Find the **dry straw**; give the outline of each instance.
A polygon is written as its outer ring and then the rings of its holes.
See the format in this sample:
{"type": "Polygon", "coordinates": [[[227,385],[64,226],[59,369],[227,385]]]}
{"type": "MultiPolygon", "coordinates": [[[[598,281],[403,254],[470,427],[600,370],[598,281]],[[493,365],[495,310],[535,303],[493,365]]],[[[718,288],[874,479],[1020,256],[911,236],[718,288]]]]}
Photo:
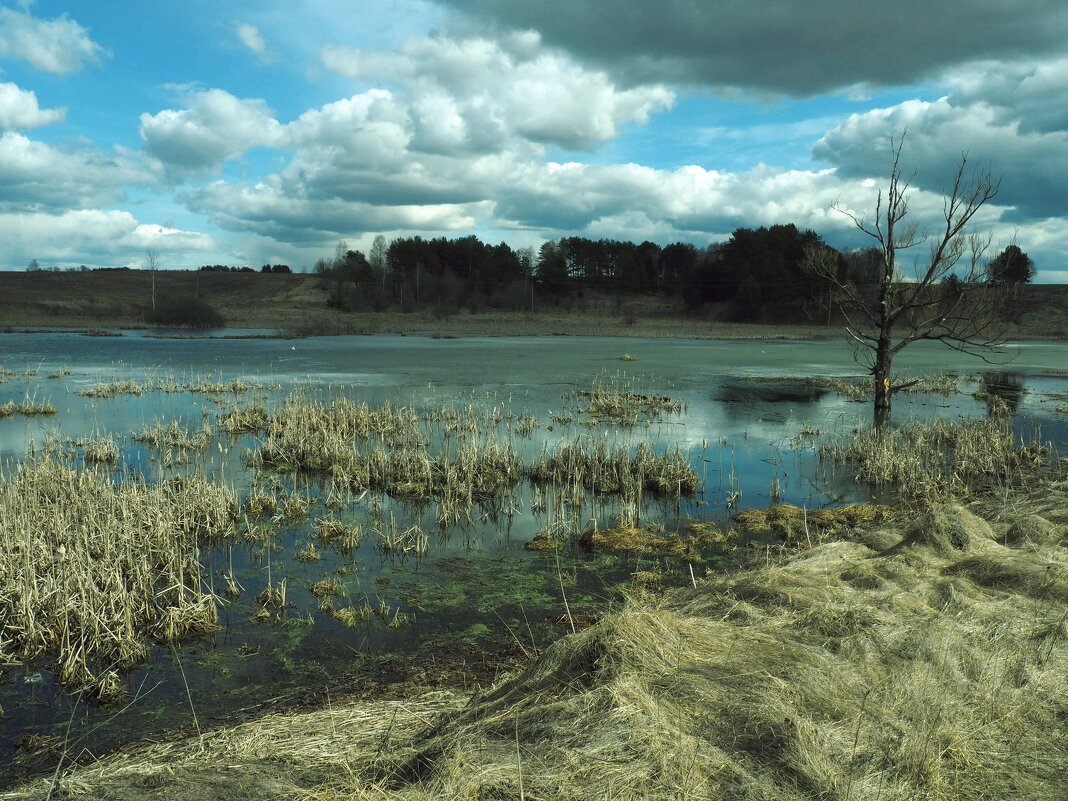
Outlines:
{"type": "MultiPolygon", "coordinates": [[[[222,775],[241,798],[283,795],[316,801],[541,798],[605,801],[609,799],[680,799],[752,801],[838,798],[853,801],[955,801],[962,798],[1019,798],[1060,801],[1068,768],[1062,737],[1068,706],[1068,482],[1046,483],[1036,498],[991,504],[982,517],[956,504],[922,505],[905,529],[876,524],[857,529],[852,539],[823,543],[768,565],[710,578],[656,600],[640,592],[621,610],[554,644],[520,672],[470,700],[422,696],[398,704],[353,702],[314,713],[275,716],[180,744],[149,746],[116,756],[62,779],[65,788],[84,793],[137,791],[153,780],[177,797],[222,775]]],[[[31,798],[41,785],[7,797],[31,798]]]]}
{"type": "Polygon", "coordinates": [[[147,657],[149,638],[171,643],[215,629],[217,618],[215,598],[205,587],[199,547],[235,535],[238,507],[230,489],[195,479],[172,480],[156,486],[134,482],[114,484],[109,475],[86,469],[75,469],[50,456],[22,465],[15,474],[0,480],[0,609],[0,661],[28,662],[47,657],[55,662],[61,682],[105,696],[120,688],[103,681],[112,667],[128,667],[147,657]]]}

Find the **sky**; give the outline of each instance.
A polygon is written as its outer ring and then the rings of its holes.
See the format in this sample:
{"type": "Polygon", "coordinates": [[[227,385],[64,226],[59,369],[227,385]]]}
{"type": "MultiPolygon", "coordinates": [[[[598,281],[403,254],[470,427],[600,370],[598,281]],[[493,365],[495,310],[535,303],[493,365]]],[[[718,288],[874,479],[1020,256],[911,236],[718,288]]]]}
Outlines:
{"type": "Polygon", "coordinates": [[[283,263],[300,270],[333,253],[339,240],[366,251],[375,236],[467,236],[522,247],[569,235],[708,245],[743,227],[789,223],[815,230],[840,249],[870,245],[850,216],[870,223],[890,169],[893,142],[904,136],[900,166],[911,182],[910,219],[936,236],[946,190],[962,158],[1000,179],[999,192],[975,219],[976,230],[991,238],[989,256],[1014,241],[1036,261],[1039,281],[1068,283],[1068,8],[1064,0],[806,0],[565,0],[230,0],[39,2],[0,1],[0,269],[23,269],[33,259],[43,266],[142,266],[151,250],[162,267],[283,263]]]}

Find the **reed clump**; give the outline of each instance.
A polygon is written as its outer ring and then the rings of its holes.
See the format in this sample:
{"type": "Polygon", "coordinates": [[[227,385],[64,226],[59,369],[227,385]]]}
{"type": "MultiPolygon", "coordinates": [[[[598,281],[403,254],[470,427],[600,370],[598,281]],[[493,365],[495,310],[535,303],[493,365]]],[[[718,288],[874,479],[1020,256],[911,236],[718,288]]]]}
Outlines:
{"type": "Polygon", "coordinates": [[[117,379],[109,381],[96,383],[88,387],[81,388],[76,392],[79,396],[95,398],[113,398],[121,395],[140,396],[148,393],[151,389],[151,384],[147,382],[137,381],[130,379],[117,379]]]}
{"type": "Polygon", "coordinates": [[[119,462],[121,455],[121,450],[113,435],[109,435],[80,439],[75,442],[76,447],[81,449],[84,462],[88,464],[114,465],[119,462]]]}
{"type": "Polygon", "coordinates": [[[540,457],[529,467],[529,477],[536,483],[563,485],[579,485],[596,494],[616,494],[628,497],[639,497],[645,490],[657,496],[676,497],[692,494],[698,487],[698,476],[686,457],[677,447],[656,453],[647,443],[640,443],[633,453],[625,445],[611,447],[601,439],[586,439],[557,445],[551,452],[544,445],[540,457]]]}
{"type": "Polygon", "coordinates": [[[358,443],[374,440],[390,447],[411,447],[420,445],[423,439],[418,416],[411,407],[394,405],[387,401],[376,407],[340,396],[325,403],[314,400],[301,393],[292,393],[269,419],[262,451],[266,462],[276,466],[286,466],[292,470],[329,471],[334,463],[345,461],[344,456],[358,443]]]}
{"type": "Polygon", "coordinates": [[[425,556],[429,551],[429,537],[417,524],[404,528],[398,526],[392,515],[388,524],[378,532],[380,549],[385,553],[408,556],[425,556]]]}
{"type": "Polygon", "coordinates": [[[198,557],[200,547],[235,535],[238,505],[230,490],[195,478],[150,485],[134,482],[114,484],[107,475],[88,469],[76,469],[50,457],[24,464],[0,482],[0,613],[0,661],[23,663],[46,658],[54,662],[60,681],[106,698],[112,683],[101,683],[109,669],[129,667],[147,657],[149,638],[173,642],[213,630],[218,620],[214,596],[206,587],[207,577],[198,557]]]}
{"type": "Polygon", "coordinates": [[[589,424],[596,425],[605,422],[612,422],[622,426],[632,427],[644,422],[652,422],[667,414],[681,414],[683,409],[681,402],[664,395],[642,392],[636,379],[621,375],[613,377],[602,376],[594,381],[592,388],[578,393],[585,403],[581,410],[589,424]]]}
{"type": "Polygon", "coordinates": [[[56,407],[50,403],[46,402],[38,402],[30,398],[26,398],[18,404],[11,400],[4,404],[0,405],[0,418],[10,417],[15,415],[30,416],[50,416],[56,414],[56,407]]]}
{"type": "Polygon", "coordinates": [[[212,395],[237,394],[266,390],[275,391],[280,389],[280,385],[269,385],[259,381],[247,381],[240,378],[227,380],[211,376],[192,376],[183,380],[171,375],[165,375],[139,380],[118,378],[96,383],[78,390],[79,396],[99,398],[112,398],[124,395],[140,396],[153,392],[172,394],[184,393],[212,395]]]}
{"type": "Polygon", "coordinates": [[[269,419],[269,415],[266,405],[259,403],[253,403],[243,406],[236,406],[222,414],[219,419],[219,424],[222,429],[229,434],[234,435],[249,433],[256,433],[266,430],[269,419]]]}
{"type": "Polygon", "coordinates": [[[820,448],[820,457],[855,466],[856,480],[871,484],[892,486],[907,497],[934,497],[952,494],[967,495],[978,487],[1015,485],[1041,469],[1048,461],[1049,448],[1036,440],[1025,442],[1016,438],[1008,419],[996,417],[982,420],[955,420],[939,418],[929,423],[910,423],[893,430],[861,429],[848,441],[827,443],[820,448]]]}
{"type": "Polygon", "coordinates": [[[130,436],[136,441],[143,442],[161,451],[172,447],[180,451],[200,450],[210,445],[213,435],[211,427],[206,420],[198,431],[187,430],[178,420],[173,420],[167,423],[158,420],[154,426],[134,432],[130,436]]]}
{"type": "MultiPolygon", "coordinates": [[[[943,397],[949,397],[959,392],[959,380],[956,375],[946,374],[934,374],[915,377],[900,376],[895,379],[896,390],[908,393],[939,395],[943,397]]],[[[870,376],[865,378],[841,378],[833,377],[810,379],[809,383],[815,386],[828,388],[852,401],[871,401],[874,395],[874,381],[870,376]]]]}

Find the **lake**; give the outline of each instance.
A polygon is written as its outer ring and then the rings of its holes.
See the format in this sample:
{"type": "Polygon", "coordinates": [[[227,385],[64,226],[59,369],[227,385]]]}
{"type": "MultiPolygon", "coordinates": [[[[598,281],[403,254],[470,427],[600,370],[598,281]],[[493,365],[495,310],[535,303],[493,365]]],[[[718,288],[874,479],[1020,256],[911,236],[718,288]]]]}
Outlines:
{"type": "MultiPolygon", "coordinates": [[[[239,500],[261,490],[310,502],[307,518],[277,520],[268,538],[215,545],[199,554],[211,589],[219,596],[220,631],[177,648],[154,646],[142,664],[123,674],[125,699],[101,706],[60,685],[47,657],[0,672],[0,786],[53,766],[63,740],[70,757],[95,755],[129,741],[357,692],[387,693],[397,681],[486,684],[502,662],[524,659],[572,628],[618,604],[637,576],[655,576],[654,590],[691,581],[691,572],[729,568],[749,542],[706,550],[701,561],[573,548],[538,553],[524,548],[538,533],[559,524],[575,534],[592,520],[607,528],[623,515],[661,524],[668,534],[684,533],[695,520],[726,528],[733,510],[783,501],[810,509],[888,496],[886,491],[853,482],[850,470],[820,460],[819,443],[870,423],[870,405],[847,399],[826,380],[864,376],[845,341],[706,341],[587,337],[441,339],[395,336],[280,339],[161,338],[130,331],[117,338],[69,334],[6,334],[0,337],[0,403],[52,405],[54,415],[0,417],[0,462],[8,481],[28,454],[58,447],[77,463],[84,455],[77,441],[111,435],[121,451],[114,479],[150,483],[198,475],[231,488],[239,500]],[[621,509],[621,499],[569,487],[543,487],[521,480],[505,501],[477,503],[443,526],[440,504],[379,492],[337,494],[329,477],[252,468],[262,434],[227,435],[218,425],[227,411],[254,403],[276,413],[293,395],[323,405],[339,399],[412,408],[429,452],[448,452],[463,435],[447,431],[467,419],[483,440],[507,442],[526,465],[564,443],[681,453],[698,478],[697,492],[680,496],[645,494],[635,508],[621,509]],[[639,397],[669,397],[680,408],[638,415],[628,427],[588,414],[589,394],[598,387],[639,397]],[[208,431],[197,448],[156,447],[131,435],[173,421],[187,432],[208,431]],[[417,556],[387,549],[366,531],[385,525],[426,533],[426,553],[417,556]],[[344,526],[363,526],[365,537],[342,548],[317,538],[317,521],[328,517],[344,526]],[[257,619],[259,592],[286,579],[288,609],[257,619]],[[143,394],[93,394],[101,385],[136,382],[143,394]],[[234,577],[244,590],[238,597],[226,596],[224,576],[234,577]],[[363,611],[348,624],[333,613],[344,607],[363,611]]],[[[901,353],[895,367],[901,376],[948,374],[958,377],[955,394],[904,393],[895,398],[894,421],[986,417],[995,394],[1010,408],[1014,428],[1023,436],[1039,427],[1041,437],[1064,449],[1068,428],[1068,343],[1026,342],[1009,346],[1002,365],[989,365],[933,343],[918,343],[901,353]]]]}

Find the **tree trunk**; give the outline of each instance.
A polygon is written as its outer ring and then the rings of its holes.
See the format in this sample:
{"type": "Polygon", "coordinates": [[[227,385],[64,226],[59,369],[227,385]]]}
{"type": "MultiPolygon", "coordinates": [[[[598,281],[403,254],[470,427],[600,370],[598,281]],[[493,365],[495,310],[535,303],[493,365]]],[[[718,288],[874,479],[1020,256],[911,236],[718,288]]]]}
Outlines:
{"type": "Polygon", "coordinates": [[[880,337],[875,353],[875,362],[872,369],[874,381],[874,423],[876,428],[883,429],[888,426],[890,418],[892,392],[890,375],[892,358],[891,342],[888,332],[880,337]]]}

